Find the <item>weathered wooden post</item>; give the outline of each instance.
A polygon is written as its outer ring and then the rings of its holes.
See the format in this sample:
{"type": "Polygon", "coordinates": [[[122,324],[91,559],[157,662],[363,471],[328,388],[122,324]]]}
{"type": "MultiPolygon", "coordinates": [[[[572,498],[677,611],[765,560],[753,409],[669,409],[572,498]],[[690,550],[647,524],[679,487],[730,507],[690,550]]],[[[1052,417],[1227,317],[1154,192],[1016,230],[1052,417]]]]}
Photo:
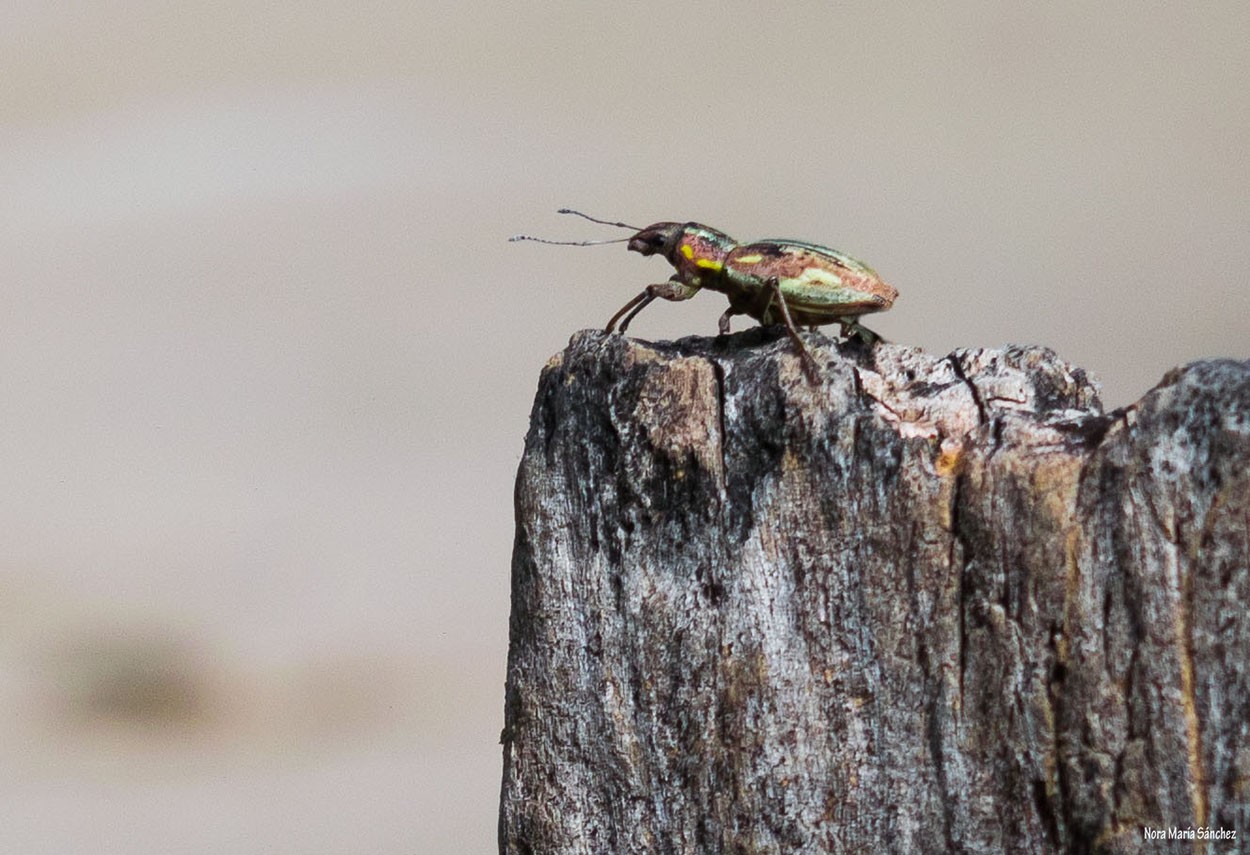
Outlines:
{"type": "Polygon", "coordinates": [[[1250,363],[1208,360],[1174,371],[1136,405],[1105,415],[1085,374],[1044,349],[963,350],[941,358],[898,345],[816,347],[825,383],[809,385],[788,342],[758,328],[734,337],[653,344],[583,332],[543,372],[518,477],[500,831],[500,850],[513,853],[928,851],[1138,851],[1153,828],[1166,836],[1150,849],[1201,847],[1203,829],[1244,850],[1250,825],[1250,363]],[[1168,841],[1169,828],[1196,835],[1168,841]]]}

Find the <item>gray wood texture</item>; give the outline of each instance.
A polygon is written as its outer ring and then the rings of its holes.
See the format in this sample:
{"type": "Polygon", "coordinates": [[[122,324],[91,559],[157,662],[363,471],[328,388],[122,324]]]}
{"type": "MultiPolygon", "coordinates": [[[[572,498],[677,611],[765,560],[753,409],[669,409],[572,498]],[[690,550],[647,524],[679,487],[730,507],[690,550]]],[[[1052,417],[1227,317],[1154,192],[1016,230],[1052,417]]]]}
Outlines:
{"type": "Polygon", "coordinates": [[[543,370],[518,475],[499,834],[501,851],[516,853],[977,852],[1202,851],[1202,841],[1144,842],[1144,828],[1234,830],[1214,851],[1247,850],[1250,808],[1250,363],[1203,361],[1172,371],[1137,404],[1106,415],[1086,374],[1045,349],[961,350],[944,357],[888,343],[872,350],[808,335],[824,375],[820,388],[806,382],[789,341],[757,328],[733,337],[654,343],[581,332],[543,370]]]}

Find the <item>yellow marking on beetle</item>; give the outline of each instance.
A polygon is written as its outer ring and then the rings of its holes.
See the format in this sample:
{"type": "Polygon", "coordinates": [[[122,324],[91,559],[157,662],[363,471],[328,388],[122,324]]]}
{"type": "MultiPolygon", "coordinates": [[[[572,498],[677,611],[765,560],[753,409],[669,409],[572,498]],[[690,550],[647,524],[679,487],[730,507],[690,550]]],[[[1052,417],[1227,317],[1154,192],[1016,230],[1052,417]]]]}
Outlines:
{"type": "MultiPolygon", "coordinates": [[[[723,264],[719,261],[703,258],[701,258],[694,262],[697,267],[719,272],[723,269],[723,264]]],[[[688,260],[694,260],[694,249],[688,244],[682,244],[680,248],[681,254],[688,260]]]]}
{"type": "Polygon", "coordinates": [[[734,259],[735,263],[744,264],[756,264],[763,260],[762,254],[753,254],[749,255],[740,256],[734,259]]]}

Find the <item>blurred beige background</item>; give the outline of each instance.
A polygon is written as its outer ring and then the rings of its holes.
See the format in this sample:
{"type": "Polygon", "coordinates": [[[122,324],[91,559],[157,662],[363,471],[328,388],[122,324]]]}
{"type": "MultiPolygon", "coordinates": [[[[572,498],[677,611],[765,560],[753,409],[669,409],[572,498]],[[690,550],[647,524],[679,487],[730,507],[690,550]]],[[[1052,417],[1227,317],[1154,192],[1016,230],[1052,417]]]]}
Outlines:
{"type": "MultiPolygon", "coordinates": [[[[870,262],[902,295],[873,326],[889,338],[943,352],[959,346],[1043,343],[1098,375],[1111,407],[1135,400],[1173,366],[1201,356],[1250,356],[1250,160],[1250,6],[1244,3],[907,3],[374,3],[56,4],[11,0],[0,9],[0,324],[0,851],[30,853],[451,853],[493,851],[507,626],[512,483],[539,369],[576,329],[600,325],[644,284],[668,277],[664,264],[611,247],[575,249],[505,243],[518,230],[562,239],[618,235],[554,213],[563,204],[628,223],[694,218],[744,238],[792,236],[832,245],[870,262]]],[[[651,307],[630,330],[649,339],[714,333],[722,297],[651,307]]]]}

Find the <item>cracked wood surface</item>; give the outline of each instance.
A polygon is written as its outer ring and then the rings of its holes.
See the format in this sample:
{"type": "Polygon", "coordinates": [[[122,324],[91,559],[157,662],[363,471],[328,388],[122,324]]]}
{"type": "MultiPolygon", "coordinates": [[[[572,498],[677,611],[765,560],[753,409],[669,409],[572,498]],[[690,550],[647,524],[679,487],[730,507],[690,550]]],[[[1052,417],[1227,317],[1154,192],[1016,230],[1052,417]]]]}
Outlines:
{"type": "MultiPolygon", "coordinates": [[[[758,328],[736,336],[653,344],[590,332],[579,334],[543,371],[518,476],[499,845],[506,852],[1139,851],[1145,826],[1235,829],[1241,849],[1250,830],[1250,363],[1208,360],[1172,372],[1136,405],[1105,415],[1087,375],[1043,349],[961,350],[943,358],[891,344],[870,351],[811,335],[825,383],[809,386],[788,342],[758,328]]],[[[1195,843],[1150,842],[1150,851],[1194,851],[1195,843]]]]}

